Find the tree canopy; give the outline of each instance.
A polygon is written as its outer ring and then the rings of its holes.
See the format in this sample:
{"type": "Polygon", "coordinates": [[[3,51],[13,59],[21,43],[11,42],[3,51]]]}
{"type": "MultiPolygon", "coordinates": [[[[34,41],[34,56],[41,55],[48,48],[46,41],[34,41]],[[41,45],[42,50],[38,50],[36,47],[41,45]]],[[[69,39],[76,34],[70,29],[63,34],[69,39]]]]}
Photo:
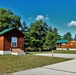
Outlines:
{"type": "Polygon", "coordinates": [[[38,49],[41,50],[43,48],[53,49],[54,48],[56,44],[56,40],[60,38],[60,36],[59,36],[57,31],[58,31],[55,27],[53,30],[51,26],[49,27],[50,26],[46,24],[48,23],[41,21],[43,20],[38,20],[38,21],[31,23],[29,29],[28,27],[28,32],[25,34],[29,34],[26,36],[30,36],[26,38],[30,40],[28,43],[30,47],[40,48],[38,49]]]}
{"type": "Polygon", "coordinates": [[[74,39],[75,41],[76,39],[76,33],[74,39]]]}
{"type": "Polygon", "coordinates": [[[66,32],[68,33],[64,34],[62,39],[72,40],[73,39],[71,33],[70,32],[66,32]]]}
{"type": "Polygon", "coordinates": [[[42,20],[41,20],[34,22],[33,24],[32,22],[29,28],[29,32],[32,45],[32,46],[41,47],[43,43],[44,39],[45,35],[46,36],[47,25],[44,21],[43,23],[42,20]]]}
{"type": "Polygon", "coordinates": [[[3,9],[5,8],[0,8],[0,31],[7,28],[14,27],[18,27],[18,28],[22,27],[20,20],[20,16],[16,15],[12,12],[9,10],[3,9]]]}
{"type": "MultiPolygon", "coordinates": [[[[54,29],[45,22],[41,21],[43,20],[38,20],[30,24],[30,26],[27,26],[25,22],[22,22],[21,24],[21,17],[13,13],[12,11],[4,9],[5,8],[0,8],[0,31],[5,30],[3,29],[14,27],[21,28],[21,31],[25,33],[23,34],[26,34],[24,38],[25,38],[25,45],[24,43],[25,47],[34,47],[39,49],[40,50],[43,48],[53,49],[54,48],[56,44],[56,40],[59,39],[60,39],[60,35],[58,35],[58,31],[55,27],[54,29]]],[[[71,37],[71,35],[69,32],[68,35],[69,33],[68,37],[71,37]]],[[[65,37],[67,35],[64,35],[64,39],[65,37]]]]}

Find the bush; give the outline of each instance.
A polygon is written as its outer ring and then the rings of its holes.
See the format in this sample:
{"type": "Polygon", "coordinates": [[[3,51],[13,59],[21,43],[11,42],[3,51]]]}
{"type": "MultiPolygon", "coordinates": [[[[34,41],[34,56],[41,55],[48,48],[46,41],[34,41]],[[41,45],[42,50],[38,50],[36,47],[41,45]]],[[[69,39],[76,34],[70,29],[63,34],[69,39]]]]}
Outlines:
{"type": "Polygon", "coordinates": [[[51,51],[51,48],[43,48],[42,51],[51,51]]]}
{"type": "Polygon", "coordinates": [[[29,50],[29,52],[36,51],[36,48],[32,47],[29,47],[24,50],[28,52],[29,50]]]}

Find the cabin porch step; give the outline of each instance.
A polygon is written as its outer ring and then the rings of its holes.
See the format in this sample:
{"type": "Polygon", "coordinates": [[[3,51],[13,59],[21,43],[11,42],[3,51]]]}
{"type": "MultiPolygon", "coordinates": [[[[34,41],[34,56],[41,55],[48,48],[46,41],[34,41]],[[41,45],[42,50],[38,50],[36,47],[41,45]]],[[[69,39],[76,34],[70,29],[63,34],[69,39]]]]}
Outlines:
{"type": "Polygon", "coordinates": [[[25,55],[25,52],[22,50],[18,48],[16,49],[12,49],[12,54],[15,55],[25,55]]]}

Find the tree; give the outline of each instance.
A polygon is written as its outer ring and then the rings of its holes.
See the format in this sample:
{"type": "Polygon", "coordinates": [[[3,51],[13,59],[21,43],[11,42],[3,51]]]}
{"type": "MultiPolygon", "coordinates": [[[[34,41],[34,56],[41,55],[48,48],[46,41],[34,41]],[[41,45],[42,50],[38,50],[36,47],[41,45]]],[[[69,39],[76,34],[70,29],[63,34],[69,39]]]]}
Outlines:
{"type": "Polygon", "coordinates": [[[4,29],[13,27],[22,28],[22,26],[20,20],[20,16],[15,15],[14,13],[9,10],[3,9],[5,8],[0,8],[0,31],[2,31],[4,29]]]}
{"type": "Polygon", "coordinates": [[[47,47],[49,49],[54,49],[55,48],[57,39],[61,38],[60,37],[60,34],[59,36],[57,31],[59,31],[55,28],[53,29],[48,31],[46,36],[46,40],[44,44],[46,48],[47,47]]]}
{"type": "Polygon", "coordinates": [[[33,23],[32,22],[28,30],[30,35],[31,43],[29,44],[33,47],[39,48],[40,49],[43,45],[44,40],[45,41],[46,32],[47,28],[48,25],[44,22],[41,20],[39,20],[37,21],[33,23]]]}
{"type": "Polygon", "coordinates": [[[28,33],[27,31],[29,38],[30,41],[29,41],[27,46],[34,47],[38,49],[39,49],[40,52],[42,48],[46,48],[51,49],[55,48],[56,43],[57,39],[60,39],[60,35],[58,35],[58,31],[55,27],[53,30],[51,26],[49,27],[46,22],[43,22],[42,20],[38,20],[35,22],[31,23],[29,28],[28,29],[28,33]]]}
{"type": "MultiPolygon", "coordinates": [[[[22,22],[22,30],[21,31],[25,34],[24,39],[24,45],[25,49],[28,47],[30,46],[30,37],[29,39],[30,35],[29,37],[28,27],[25,22],[22,22]]],[[[27,50],[25,50],[25,51],[26,51],[27,50]]]]}
{"type": "Polygon", "coordinates": [[[50,27],[52,26],[48,27],[48,31],[51,32],[53,31],[52,27],[50,27]]]}
{"type": "Polygon", "coordinates": [[[71,33],[70,32],[66,32],[68,33],[64,34],[62,39],[72,40],[73,39],[71,33]]]}
{"type": "Polygon", "coordinates": [[[24,21],[22,24],[22,32],[27,32],[28,31],[28,27],[24,21]]]}
{"type": "Polygon", "coordinates": [[[76,33],[74,39],[76,40],[76,33]]]}

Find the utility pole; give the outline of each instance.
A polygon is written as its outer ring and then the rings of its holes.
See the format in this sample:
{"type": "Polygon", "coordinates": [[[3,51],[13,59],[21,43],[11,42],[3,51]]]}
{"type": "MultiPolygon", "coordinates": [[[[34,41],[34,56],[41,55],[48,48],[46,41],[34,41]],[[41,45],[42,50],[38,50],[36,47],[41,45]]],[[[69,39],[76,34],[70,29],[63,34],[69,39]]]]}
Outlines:
{"type": "Polygon", "coordinates": [[[53,48],[52,51],[52,60],[54,57],[53,48]]]}

